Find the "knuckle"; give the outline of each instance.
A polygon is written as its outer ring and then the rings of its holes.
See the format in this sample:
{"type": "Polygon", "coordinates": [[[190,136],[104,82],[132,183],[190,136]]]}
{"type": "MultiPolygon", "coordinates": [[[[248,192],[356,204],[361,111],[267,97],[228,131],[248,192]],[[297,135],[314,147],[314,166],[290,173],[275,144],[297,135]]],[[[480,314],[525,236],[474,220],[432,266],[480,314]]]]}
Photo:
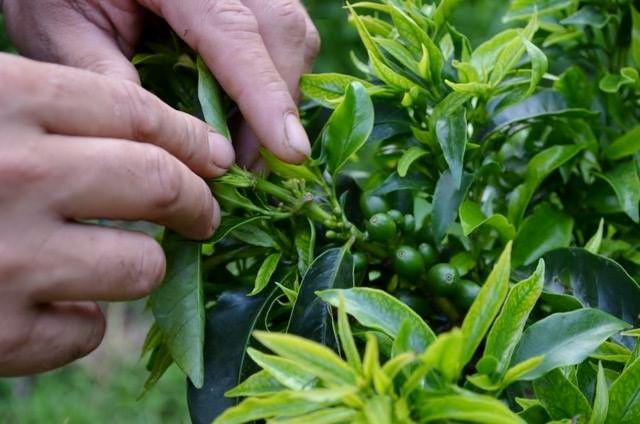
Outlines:
{"type": "Polygon", "coordinates": [[[121,90],[117,91],[116,105],[124,105],[125,115],[125,120],[130,123],[130,133],[132,139],[143,142],[149,142],[154,140],[161,131],[163,118],[158,112],[158,106],[156,98],[140,89],[135,83],[125,80],[120,80],[121,90]]]}
{"type": "Polygon", "coordinates": [[[299,2],[295,0],[280,0],[278,1],[267,2],[267,6],[271,12],[270,14],[282,32],[295,39],[303,39],[306,32],[306,20],[304,12],[299,2]]]}
{"type": "Polygon", "coordinates": [[[203,12],[203,20],[209,22],[224,32],[243,33],[250,33],[257,34],[259,31],[258,21],[252,11],[247,7],[239,2],[219,0],[218,1],[206,2],[207,3],[203,12]]]}
{"type": "Polygon", "coordinates": [[[174,208],[179,203],[182,193],[182,170],[174,159],[165,151],[160,148],[153,146],[148,146],[146,157],[145,174],[148,179],[147,185],[149,189],[149,194],[151,201],[157,209],[161,210],[174,208]]]}
{"type": "Polygon", "coordinates": [[[135,266],[132,277],[133,283],[132,288],[134,289],[132,295],[138,298],[144,297],[152,292],[159,284],[164,276],[166,264],[164,254],[159,244],[149,238],[140,250],[135,266]]]}
{"type": "Polygon", "coordinates": [[[305,59],[309,61],[313,61],[319,53],[321,46],[321,38],[318,30],[313,25],[309,25],[306,29],[306,36],[305,41],[306,51],[306,55],[305,59]]]}
{"type": "Polygon", "coordinates": [[[10,149],[0,152],[0,179],[3,183],[0,186],[0,203],[8,194],[24,192],[24,188],[31,187],[37,184],[48,179],[51,173],[46,164],[29,154],[29,148],[23,149],[10,149]]]}

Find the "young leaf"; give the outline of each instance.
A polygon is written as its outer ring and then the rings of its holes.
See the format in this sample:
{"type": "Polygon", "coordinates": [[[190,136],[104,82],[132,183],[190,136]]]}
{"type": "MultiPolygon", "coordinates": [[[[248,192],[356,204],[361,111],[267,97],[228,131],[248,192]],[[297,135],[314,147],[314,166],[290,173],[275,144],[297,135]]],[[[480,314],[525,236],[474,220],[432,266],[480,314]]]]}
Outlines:
{"type": "Polygon", "coordinates": [[[606,418],[608,414],[609,402],[609,392],[604,370],[601,361],[598,365],[597,379],[592,411],[588,424],[605,424],[606,418]]]}
{"type": "MultiPolygon", "coordinates": [[[[311,388],[317,380],[315,375],[311,373],[294,361],[279,356],[266,354],[253,348],[248,348],[247,353],[255,362],[273,378],[286,388],[294,390],[305,390],[311,388]]],[[[228,392],[226,395],[229,396],[228,392]]]]}
{"type": "Polygon", "coordinates": [[[287,388],[287,387],[281,384],[268,372],[264,370],[262,370],[254,374],[253,374],[237,386],[225,393],[225,396],[230,397],[266,396],[265,395],[281,392],[287,388]]]}
{"type": "Polygon", "coordinates": [[[568,418],[581,417],[585,419],[591,415],[591,408],[589,402],[576,385],[565,376],[562,371],[558,369],[554,369],[533,382],[533,386],[536,396],[541,402],[552,419],[558,420],[568,418]]]}
{"type": "Polygon", "coordinates": [[[333,288],[346,288],[353,287],[354,283],[353,256],[344,248],[332,248],[327,250],[315,259],[303,277],[298,295],[292,311],[287,332],[299,335],[326,345],[334,346],[336,342],[334,332],[332,315],[327,305],[316,295],[316,291],[333,288]]]}
{"type": "Polygon", "coordinates": [[[257,272],[253,291],[248,295],[255,295],[261,292],[268,284],[279,263],[282,256],[282,252],[278,252],[269,255],[263,262],[257,272]]]}
{"type": "Polygon", "coordinates": [[[262,344],[277,354],[292,361],[313,375],[322,380],[325,384],[334,385],[355,385],[357,375],[354,370],[335,353],[327,347],[318,343],[292,334],[270,333],[262,331],[256,331],[254,335],[262,344]]]}
{"type": "Polygon", "coordinates": [[[631,326],[627,323],[597,309],[586,308],[564,313],[555,313],[533,324],[525,330],[523,336],[512,357],[512,365],[534,356],[544,355],[544,361],[527,375],[525,379],[533,380],[556,368],[580,363],[602,343],[610,337],[631,326]]]}
{"type": "Polygon", "coordinates": [[[197,60],[198,82],[198,97],[202,110],[205,121],[219,133],[230,140],[231,136],[225,119],[226,115],[222,107],[221,94],[218,84],[202,59],[198,56],[197,60]]]}
{"type": "Polygon", "coordinates": [[[511,254],[511,241],[506,246],[470,308],[462,324],[462,332],[464,342],[461,361],[463,365],[467,364],[484,338],[506,297],[509,287],[510,266],[511,254]]]}
{"type": "Polygon", "coordinates": [[[296,222],[294,240],[295,245],[298,258],[298,271],[300,275],[304,275],[311,264],[314,258],[316,235],[316,231],[314,223],[309,219],[305,218],[296,222]]]}
{"type": "Polygon", "coordinates": [[[157,324],[163,334],[172,357],[176,363],[189,377],[192,383],[197,387],[202,387],[204,380],[204,366],[203,355],[205,318],[203,294],[201,275],[201,247],[200,243],[187,240],[172,232],[166,231],[162,245],[167,258],[166,275],[164,280],[160,287],[151,294],[150,301],[151,308],[157,324]]]}
{"type": "Polygon", "coordinates": [[[514,413],[510,411],[506,405],[499,400],[489,396],[482,395],[466,392],[463,394],[457,394],[429,397],[425,399],[419,407],[418,414],[420,422],[443,421],[448,421],[491,424],[525,424],[525,422],[514,413]]]}
{"type": "Polygon", "coordinates": [[[598,254],[602,242],[604,223],[604,219],[601,218],[598,227],[598,229],[594,235],[588,241],[585,246],[585,250],[589,251],[589,252],[594,254],[598,254]]]}
{"type": "Polygon", "coordinates": [[[389,294],[381,290],[372,288],[359,287],[346,290],[325,290],[318,293],[319,297],[324,301],[334,306],[338,306],[340,295],[344,296],[346,312],[351,315],[364,326],[381,331],[395,339],[405,320],[409,322],[412,332],[410,336],[409,345],[414,352],[422,353],[428,345],[435,340],[435,334],[420,317],[409,307],[389,294]]]}
{"type": "Polygon", "coordinates": [[[373,128],[374,112],[371,100],[363,85],[357,82],[352,82],[347,88],[343,102],[338,105],[327,122],[320,136],[321,140],[321,158],[326,158],[329,171],[335,175],[355,153],[359,150],[369,137],[373,128]]]}
{"type": "Polygon", "coordinates": [[[488,335],[484,352],[484,357],[491,356],[497,360],[495,371],[501,376],[511,364],[511,357],[522,335],[523,330],[530,314],[534,307],[542,291],[544,283],[544,262],[541,260],[533,274],[528,278],[518,283],[511,288],[501,312],[492,327],[488,335]]]}
{"type": "Polygon", "coordinates": [[[338,334],[344,354],[348,362],[356,372],[361,373],[362,371],[362,363],[351,330],[346,312],[345,301],[342,295],[339,296],[338,315],[338,334]]]}
{"type": "Polygon", "coordinates": [[[418,159],[425,155],[427,155],[427,151],[417,146],[412,146],[402,155],[398,162],[397,168],[397,172],[400,177],[405,177],[411,165],[418,159]]]}
{"type": "Polygon", "coordinates": [[[300,88],[304,95],[324,106],[333,109],[343,101],[346,90],[351,83],[356,82],[360,83],[371,95],[382,93],[384,89],[376,86],[362,79],[352,76],[334,73],[324,73],[322,74],[306,74],[301,77],[300,88]]]}
{"type": "Polygon", "coordinates": [[[204,384],[200,390],[191,385],[188,386],[187,397],[191,419],[194,424],[208,424],[226,409],[236,404],[237,400],[226,397],[225,392],[235,387],[247,376],[247,348],[250,342],[251,333],[262,325],[264,316],[280,292],[277,287],[250,298],[244,290],[222,292],[212,309],[207,311],[206,322],[204,356],[205,360],[204,375],[204,384]]]}

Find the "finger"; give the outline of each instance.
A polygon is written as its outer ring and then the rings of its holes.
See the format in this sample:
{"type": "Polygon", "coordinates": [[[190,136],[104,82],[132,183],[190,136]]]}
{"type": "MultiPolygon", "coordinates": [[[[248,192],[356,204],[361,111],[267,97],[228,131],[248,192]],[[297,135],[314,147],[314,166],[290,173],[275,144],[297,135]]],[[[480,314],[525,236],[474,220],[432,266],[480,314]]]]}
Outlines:
{"type": "Polygon", "coordinates": [[[9,87],[0,94],[0,104],[25,93],[34,93],[22,106],[5,113],[14,113],[18,118],[27,112],[47,133],[128,139],[154,144],[170,152],[198,173],[207,177],[219,175],[233,163],[235,154],[229,142],[203,122],[185,113],[175,111],[152,94],[131,82],[99,75],[82,70],[55,65],[38,63],[5,55],[2,59],[7,65],[0,68],[0,76],[6,81],[14,81],[13,87],[9,87]]]}
{"type": "Polygon", "coordinates": [[[242,0],[245,5],[253,12],[258,22],[259,31],[270,56],[278,72],[286,82],[289,91],[295,99],[297,95],[299,80],[304,64],[304,59],[306,28],[306,23],[304,11],[298,0],[274,0],[266,2],[262,0],[242,0]]]}
{"type": "Polygon", "coordinates": [[[122,301],[139,299],[149,294],[161,282],[165,272],[165,258],[162,248],[153,238],[141,233],[84,224],[69,223],[61,226],[39,246],[39,255],[33,258],[33,269],[46,269],[47,273],[35,273],[25,276],[24,281],[28,283],[32,301],[42,303],[56,301],[122,301]]]}
{"type": "Polygon", "coordinates": [[[165,18],[175,31],[200,53],[226,92],[236,101],[243,115],[264,145],[281,159],[292,162],[301,162],[309,155],[310,147],[309,140],[298,118],[296,104],[289,91],[287,84],[277,70],[263,41],[255,15],[239,0],[185,0],[181,2],[140,0],[145,5],[165,18]]]}
{"type": "Polygon", "coordinates": [[[81,68],[108,75],[113,75],[139,83],[139,78],[135,69],[125,56],[132,56],[142,25],[144,16],[143,9],[134,2],[121,2],[117,5],[102,7],[95,7],[89,4],[77,3],[74,8],[70,2],[31,0],[24,0],[7,4],[8,27],[16,46],[24,54],[32,58],[81,68]],[[34,31],[39,36],[33,37],[34,31]]]}
{"type": "Polygon", "coordinates": [[[303,73],[308,73],[312,71],[313,65],[321,47],[321,40],[319,32],[305,9],[306,33],[303,73]]]}
{"type": "Polygon", "coordinates": [[[71,219],[85,219],[100,218],[149,221],[164,225],[190,238],[199,239],[210,237],[220,221],[219,207],[206,183],[183,164],[165,151],[155,146],[130,142],[116,139],[76,138],[49,136],[49,140],[40,152],[48,163],[58,164],[43,187],[59,187],[58,191],[52,198],[52,207],[61,217],[71,219]]]}
{"type": "Polygon", "coordinates": [[[15,376],[31,374],[46,371],[62,366],[87,355],[95,349],[101,342],[105,331],[105,319],[98,306],[94,303],[87,302],[77,303],[64,302],[39,306],[30,311],[27,317],[20,315],[4,322],[3,325],[11,325],[7,328],[22,329],[24,331],[14,331],[15,336],[8,341],[1,339],[3,348],[0,352],[0,375],[7,376],[15,376]]]}

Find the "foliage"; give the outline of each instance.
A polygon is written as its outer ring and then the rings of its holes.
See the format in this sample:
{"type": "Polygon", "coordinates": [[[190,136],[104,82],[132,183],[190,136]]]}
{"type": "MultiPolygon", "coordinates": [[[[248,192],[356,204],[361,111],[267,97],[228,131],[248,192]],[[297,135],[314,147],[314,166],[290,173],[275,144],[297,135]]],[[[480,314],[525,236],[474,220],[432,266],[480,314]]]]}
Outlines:
{"type": "MultiPolygon", "coordinates": [[[[262,177],[237,167],[209,184],[226,214],[215,236],[199,248],[172,235],[164,241],[171,258],[157,323],[149,337],[151,383],[173,359],[190,377],[189,400],[193,422],[248,422],[262,418],[279,422],[423,422],[443,420],[481,422],[634,422],[638,420],[636,335],[621,332],[638,323],[640,260],[638,249],[640,179],[638,172],[640,17],[632,1],[512,0],[506,9],[507,27],[476,44],[451,23],[460,1],[380,0],[345,5],[364,49],[353,57],[359,74],[307,74],[300,83],[306,98],[302,111],[306,128],[314,140],[311,159],[302,165],[286,164],[264,151],[271,175],[262,177]],[[471,298],[460,299],[464,287],[470,287],[471,298]]],[[[136,57],[145,84],[177,107],[201,116],[222,133],[230,99],[221,98],[212,78],[189,50],[173,40],[136,57]]]]}

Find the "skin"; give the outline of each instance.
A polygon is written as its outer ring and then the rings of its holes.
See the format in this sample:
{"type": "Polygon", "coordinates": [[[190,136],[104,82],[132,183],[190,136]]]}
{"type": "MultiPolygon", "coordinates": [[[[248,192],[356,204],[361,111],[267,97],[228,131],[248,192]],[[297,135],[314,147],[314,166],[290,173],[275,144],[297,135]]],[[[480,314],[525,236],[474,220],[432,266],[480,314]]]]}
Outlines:
{"type": "Polygon", "coordinates": [[[285,161],[300,162],[309,154],[309,142],[299,122],[296,107],[298,78],[308,70],[318,47],[317,34],[298,1],[220,0],[108,0],[0,0],[12,39],[21,52],[40,61],[56,62],[68,66],[52,65],[0,53],[0,182],[0,353],[0,376],[23,375],[56,368],[87,354],[100,344],[105,330],[105,319],[96,302],[133,300],[145,296],[159,284],[165,273],[165,257],[157,242],[144,234],[86,224],[86,220],[99,218],[149,221],[161,224],[195,240],[210,237],[221,220],[219,207],[202,178],[221,175],[237,158],[245,165],[259,166],[257,147],[262,144],[285,161]],[[235,153],[231,144],[201,121],[174,110],[140,87],[138,77],[128,61],[147,15],[152,12],[165,19],[205,60],[225,90],[235,99],[246,122],[240,129],[235,153]]]}

